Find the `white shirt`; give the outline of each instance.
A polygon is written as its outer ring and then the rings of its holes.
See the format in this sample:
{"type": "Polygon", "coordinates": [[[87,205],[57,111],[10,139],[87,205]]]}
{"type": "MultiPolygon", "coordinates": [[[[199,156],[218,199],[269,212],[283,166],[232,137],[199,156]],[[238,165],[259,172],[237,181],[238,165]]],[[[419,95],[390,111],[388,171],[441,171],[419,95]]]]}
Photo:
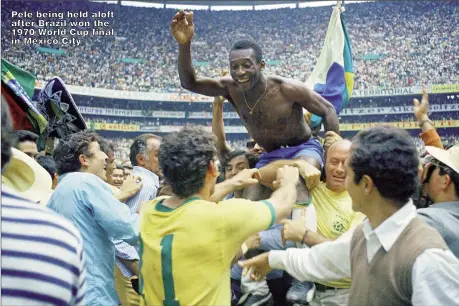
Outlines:
{"type": "MultiPolygon", "coordinates": [[[[301,281],[331,281],[351,277],[351,266],[350,249],[351,241],[355,228],[351,228],[336,240],[322,243],[309,249],[289,249],[285,251],[269,251],[269,263],[272,268],[285,270],[295,278],[301,281]]],[[[412,283],[413,291],[411,301],[413,305],[459,305],[459,260],[448,250],[432,248],[426,250],[415,260],[412,271],[412,283]]],[[[416,215],[416,209],[411,200],[373,231],[367,218],[363,222],[363,230],[366,241],[368,262],[370,262],[382,246],[387,253],[405,228],[416,215]]]]}

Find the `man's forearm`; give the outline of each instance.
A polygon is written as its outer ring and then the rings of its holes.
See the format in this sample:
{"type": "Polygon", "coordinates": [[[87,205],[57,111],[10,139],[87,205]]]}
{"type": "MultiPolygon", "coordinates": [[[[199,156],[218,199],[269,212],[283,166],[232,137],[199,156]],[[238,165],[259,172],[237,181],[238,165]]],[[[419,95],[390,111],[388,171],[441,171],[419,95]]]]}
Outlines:
{"type": "Polygon", "coordinates": [[[194,68],[192,64],[191,53],[191,40],[190,42],[179,46],[178,63],[178,69],[181,85],[184,89],[192,90],[193,85],[196,83],[196,74],[194,68]]]}
{"type": "Polygon", "coordinates": [[[303,242],[310,247],[328,241],[332,241],[332,239],[329,239],[319,234],[309,230],[308,229],[303,238],[303,242]]]}
{"type": "Polygon", "coordinates": [[[227,149],[226,140],[226,136],[224,131],[223,110],[223,103],[214,102],[213,105],[212,129],[213,134],[216,136],[217,140],[217,147],[218,151],[226,151],[227,149]]]}
{"type": "Polygon", "coordinates": [[[324,126],[325,132],[330,131],[332,131],[339,135],[339,122],[338,117],[334,108],[335,107],[330,107],[332,108],[329,108],[326,114],[323,122],[324,126]]]}
{"type": "Polygon", "coordinates": [[[276,179],[278,169],[279,169],[286,165],[291,166],[295,166],[295,161],[293,160],[279,160],[271,163],[259,169],[260,174],[261,178],[259,180],[260,184],[261,184],[271,189],[273,189],[273,183],[276,179]]]}
{"type": "Polygon", "coordinates": [[[229,179],[215,185],[214,193],[211,195],[210,200],[212,202],[218,202],[222,200],[226,195],[234,191],[238,188],[233,180],[229,179]]]}
{"type": "Polygon", "coordinates": [[[275,191],[273,193],[268,201],[273,204],[276,212],[276,221],[278,222],[283,219],[288,217],[292,210],[293,206],[296,201],[297,197],[297,193],[296,184],[289,183],[285,185],[281,185],[281,187],[275,191]]]}

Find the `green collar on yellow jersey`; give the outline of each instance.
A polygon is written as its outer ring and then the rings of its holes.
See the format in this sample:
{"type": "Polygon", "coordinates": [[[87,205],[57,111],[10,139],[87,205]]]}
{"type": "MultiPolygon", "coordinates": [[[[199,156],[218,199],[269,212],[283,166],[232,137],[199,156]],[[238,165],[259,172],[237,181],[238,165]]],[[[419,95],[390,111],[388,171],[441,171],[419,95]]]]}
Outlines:
{"type": "Polygon", "coordinates": [[[155,206],[155,208],[156,210],[162,212],[171,212],[180,207],[188,203],[196,200],[200,200],[200,198],[198,197],[191,197],[175,208],[170,208],[166,206],[165,206],[161,203],[166,199],[161,199],[160,202],[159,200],[155,206]]]}

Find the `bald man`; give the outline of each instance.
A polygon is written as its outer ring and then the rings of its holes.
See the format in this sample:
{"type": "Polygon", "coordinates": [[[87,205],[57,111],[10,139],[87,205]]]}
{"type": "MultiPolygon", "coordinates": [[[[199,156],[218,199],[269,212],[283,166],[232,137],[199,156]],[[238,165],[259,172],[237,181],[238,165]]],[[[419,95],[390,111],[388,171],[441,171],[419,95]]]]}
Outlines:
{"type": "MultiPolygon", "coordinates": [[[[347,140],[338,140],[329,147],[324,168],[326,180],[317,184],[311,184],[306,178],[306,184],[312,185],[309,191],[316,210],[317,218],[317,233],[305,227],[305,223],[289,220],[284,220],[283,239],[298,242],[302,242],[311,247],[326,241],[335,240],[345,232],[361,223],[365,217],[363,214],[352,211],[352,201],[345,187],[346,170],[344,166],[345,161],[350,152],[351,146],[351,142],[347,140]]],[[[349,296],[351,282],[349,278],[333,282],[316,283],[316,291],[314,299],[308,305],[321,305],[325,304],[340,305],[347,305],[349,296]]]]}

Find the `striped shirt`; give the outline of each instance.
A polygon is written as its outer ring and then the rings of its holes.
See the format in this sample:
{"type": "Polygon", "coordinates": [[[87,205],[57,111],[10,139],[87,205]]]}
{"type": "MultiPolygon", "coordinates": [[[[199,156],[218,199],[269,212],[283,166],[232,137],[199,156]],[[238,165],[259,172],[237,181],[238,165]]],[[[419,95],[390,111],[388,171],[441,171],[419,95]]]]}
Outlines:
{"type": "MultiPolygon", "coordinates": [[[[126,205],[129,207],[131,214],[136,214],[142,202],[153,200],[156,196],[159,186],[159,179],[157,175],[142,167],[134,166],[131,175],[134,176],[139,176],[142,180],[142,186],[139,192],[133,197],[126,201],[126,205]]],[[[137,248],[134,247],[123,241],[115,241],[116,256],[116,264],[125,277],[131,277],[135,275],[129,268],[125,266],[119,258],[122,258],[128,260],[139,260],[139,256],[137,248]]]]}
{"type": "Polygon", "coordinates": [[[79,232],[69,221],[46,208],[16,195],[2,184],[1,215],[2,233],[1,254],[1,276],[2,280],[1,295],[1,305],[84,305],[86,268],[85,264],[82,239],[79,232]]]}

